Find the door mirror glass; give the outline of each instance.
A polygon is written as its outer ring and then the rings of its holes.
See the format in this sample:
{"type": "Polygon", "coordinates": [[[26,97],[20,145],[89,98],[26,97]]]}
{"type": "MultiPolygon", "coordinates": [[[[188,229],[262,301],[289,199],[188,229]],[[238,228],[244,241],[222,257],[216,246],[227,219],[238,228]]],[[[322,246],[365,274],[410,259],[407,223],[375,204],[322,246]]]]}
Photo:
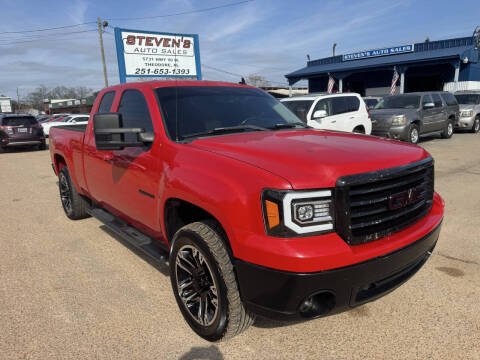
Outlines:
{"type": "Polygon", "coordinates": [[[101,113],[94,115],[93,120],[94,132],[96,147],[99,150],[121,150],[127,147],[140,147],[153,142],[153,133],[145,132],[143,128],[123,128],[122,114],[118,113],[101,113]],[[138,140],[134,142],[129,142],[125,141],[125,134],[135,134],[138,140]]]}
{"type": "Polygon", "coordinates": [[[424,103],[423,106],[424,109],[430,109],[435,107],[435,104],[432,102],[426,102],[428,103],[424,103]]]}
{"type": "Polygon", "coordinates": [[[315,111],[313,115],[313,119],[318,119],[323,118],[327,116],[327,114],[326,110],[318,110],[316,111],[315,111]]]}

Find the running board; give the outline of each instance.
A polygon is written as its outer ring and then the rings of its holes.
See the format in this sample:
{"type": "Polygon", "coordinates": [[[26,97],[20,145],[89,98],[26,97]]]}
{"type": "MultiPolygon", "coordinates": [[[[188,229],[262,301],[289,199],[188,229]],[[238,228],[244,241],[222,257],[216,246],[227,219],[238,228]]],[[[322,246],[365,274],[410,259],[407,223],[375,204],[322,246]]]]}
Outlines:
{"type": "Polygon", "coordinates": [[[143,233],[112,214],[98,207],[95,207],[87,210],[87,213],[99,220],[120,236],[136,249],[140,250],[150,257],[157,261],[165,262],[168,261],[168,254],[167,250],[157,243],[158,241],[143,233]]]}

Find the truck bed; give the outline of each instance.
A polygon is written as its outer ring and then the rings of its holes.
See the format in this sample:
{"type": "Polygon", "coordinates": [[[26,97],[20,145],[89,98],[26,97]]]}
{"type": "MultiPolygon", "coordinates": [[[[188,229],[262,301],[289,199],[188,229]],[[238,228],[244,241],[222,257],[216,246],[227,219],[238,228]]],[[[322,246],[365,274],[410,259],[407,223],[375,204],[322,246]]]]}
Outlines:
{"type": "Polygon", "coordinates": [[[65,130],[70,130],[72,131],[85,133],[87,125],[88,124],[77,124],[79,125],[74,125],[58,126],[52,127],[52,129],[54,128],[58,129],[59,128],[65,130]]]}

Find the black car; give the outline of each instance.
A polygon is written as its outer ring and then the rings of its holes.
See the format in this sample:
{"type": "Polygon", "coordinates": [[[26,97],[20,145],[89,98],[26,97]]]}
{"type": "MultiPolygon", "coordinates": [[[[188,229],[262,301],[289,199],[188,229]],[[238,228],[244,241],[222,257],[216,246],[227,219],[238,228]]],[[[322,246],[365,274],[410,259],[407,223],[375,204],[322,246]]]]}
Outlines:
{"type": "Polygon", "coordinates": [[[42,150],[46,148],[46,143],[42,127],[33,116],[26,114],[4,114],[0,116],[0,153],[9,147],[24,146],[35,146],[42,150]]]}

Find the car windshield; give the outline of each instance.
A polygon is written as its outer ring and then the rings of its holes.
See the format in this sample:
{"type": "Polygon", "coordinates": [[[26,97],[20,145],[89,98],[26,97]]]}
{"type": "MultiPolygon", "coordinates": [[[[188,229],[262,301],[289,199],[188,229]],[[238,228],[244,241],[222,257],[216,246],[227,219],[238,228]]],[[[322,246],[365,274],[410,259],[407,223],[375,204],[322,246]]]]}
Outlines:
{"type": "Polygon", "coordinates": [[[394,95],[392,96],[387,96],[381,99],[374,109],[415,109],[419,108],[420,104],[420,95],[394,95]]]}
{"type": "Polygon", "coordinates": [[[379,101],[378,99],[364,99],[365,103],[369,109],[371,109],[375,107],[379,101]]]}
{"type": "Polygon", "coordinates": [[[180,140],[193,137],[245,131],[252,131],[305,126],[285,106],[263,91],[258,89],[239,87],[209,86],[180,86],[176,87],[164,87],[156,89],[157,95],[164,119],[170,138],[180,140]]]}
{"type": "Polygon", "coordinates": [[[315,100],[293,100],[289,101],[282,101],[283,106],[284,105],[301,120],[306,123],[307,121],[307,115],[314,101],[315,100]]]}
{"type": "Polygon", "coordinates": [[[37,122],[34,117],[26,116],[17,116],[13,117],[4,117],[2,121],[2,125],[7,126],[26,126],[35,125],[37,122]]]}
{"type": "Polygon", "coordinates": [[[473,105],[480,104],[480,94],[463,94],[461,95],[455,95],[455,97],[457,100],[459,104],[469,105],[473,105]]]}

